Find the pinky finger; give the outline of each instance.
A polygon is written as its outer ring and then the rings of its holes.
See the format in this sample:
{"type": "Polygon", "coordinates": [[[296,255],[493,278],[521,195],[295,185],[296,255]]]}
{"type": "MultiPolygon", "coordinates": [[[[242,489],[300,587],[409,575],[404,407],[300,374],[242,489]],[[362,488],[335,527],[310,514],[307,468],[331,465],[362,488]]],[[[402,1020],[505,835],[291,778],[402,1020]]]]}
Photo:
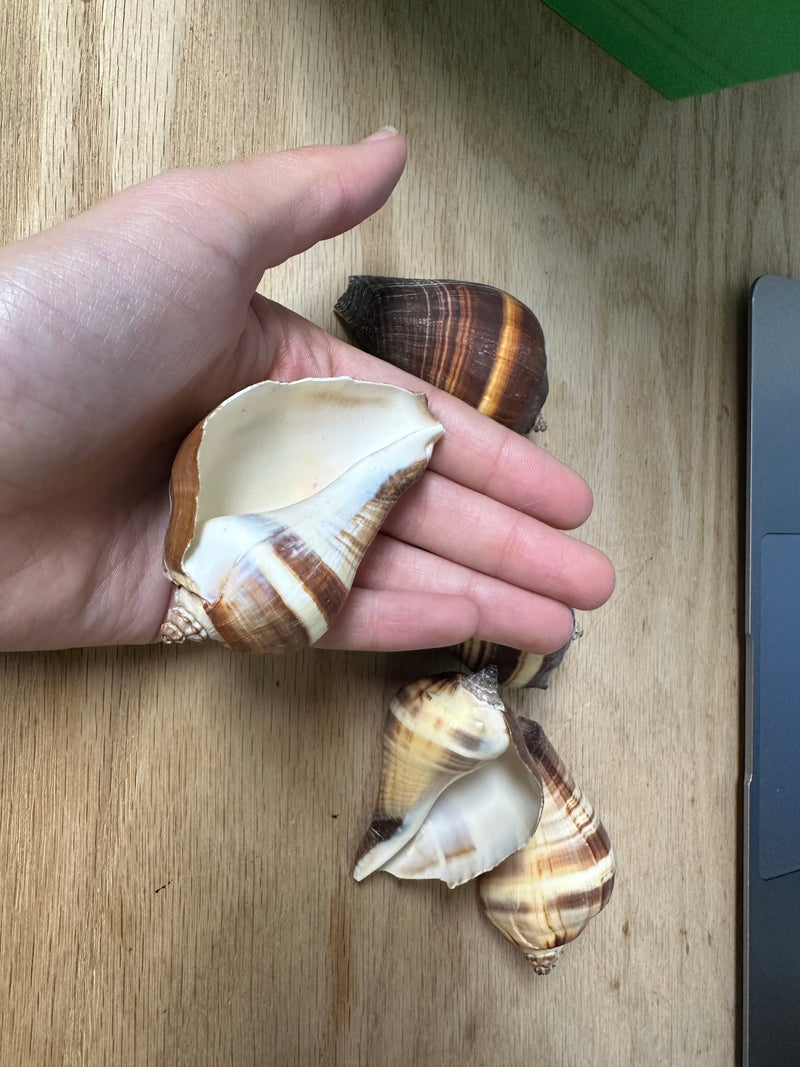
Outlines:
{"type": "Polygon", "coordinates": [[[460,643],[474,635],[479,620],[479,610],[470,598],[460,596],[435,595],[408,591],[377,591],[357,588],[352,590],[342,610],[329,630],[316,644],[317,648],[344,649],[359,651],[405,651],[434,648],[460,643]]]}

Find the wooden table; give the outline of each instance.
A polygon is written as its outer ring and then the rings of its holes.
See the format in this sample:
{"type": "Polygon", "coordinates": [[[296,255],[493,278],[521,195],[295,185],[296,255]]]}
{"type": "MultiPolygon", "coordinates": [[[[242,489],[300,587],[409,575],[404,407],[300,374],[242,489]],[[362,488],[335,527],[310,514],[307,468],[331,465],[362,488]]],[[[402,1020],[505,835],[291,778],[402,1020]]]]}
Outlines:
{"type": "Polygon", "coordinates": [[[387,208],[360,228],[271,273],[262,289],[335,332],[332,304],[352,271],[477,279],[511,290],[538,311],[547,337],[552,384],[543,445],[584,473],[596,492],[596,512],[580,534],[609,552],[618,569],[618,589],[607,607],[582,618],[585,633],[548,691],[511,697],[514,706],[540,720],[601,813],[616,845],[619,878],[611,904],[548,978],[538,978],[483,919],[472,888],[401,884],[383,875],[356,886],[350,861],[372,805],[385,703],[400,684],[450,663],[444,653],[377,655],[312,652],[280,659],[242,658],[217,647],[80,650],[4,657],[0,734],[0,1064],[504,1065],[731,1064],[736,1056],[741,712],[741,494],[746,295],[761,272],[800,273],[800,76],[669,104],[539,3],[350,0],[5,0],[0,10],[0,227],[4,241],[33,232],[161,169],[301,143],[346,141],[392,121],[409,139],[409,169],[387,208]]]}

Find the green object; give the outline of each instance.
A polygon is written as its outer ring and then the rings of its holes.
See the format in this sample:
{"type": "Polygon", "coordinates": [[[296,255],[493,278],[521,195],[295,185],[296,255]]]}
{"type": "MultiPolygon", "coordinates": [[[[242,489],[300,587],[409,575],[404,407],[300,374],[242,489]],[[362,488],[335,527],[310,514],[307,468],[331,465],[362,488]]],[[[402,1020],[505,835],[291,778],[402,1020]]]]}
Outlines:
{"type": "Polygon", "coordinates": [[[543,0],[547,5],[669,99],[696,95],[747,82],[759,80],[800,70],[800,0],[543,0]]]}

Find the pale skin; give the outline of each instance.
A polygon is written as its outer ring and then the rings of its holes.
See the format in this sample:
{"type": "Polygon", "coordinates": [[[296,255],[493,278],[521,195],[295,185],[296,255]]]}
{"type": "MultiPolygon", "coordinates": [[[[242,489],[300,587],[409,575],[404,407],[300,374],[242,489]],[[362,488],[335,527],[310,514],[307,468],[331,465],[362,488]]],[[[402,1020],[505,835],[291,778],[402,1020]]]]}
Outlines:
{"type": "Polygon", "coordinates": [[[124,191],[72,220],[0,250],[0,649],[25,650],[156,641],[171,589],[161,569],[171,463],[179,442],[200,418],[232,393],[258,380],[344,375],[422,390],[446,432],[427,471],[392,513],[363,562],[347,604],[319,645],[364,650],[393,650],[442,646],[475,636],[545,653],[566,641],[573,626],[567,604],[584,611],[598,607],[612,594],[615,572],[604,554],[569,534],[591,514],[592,495],[584,480],[540,448],[441,392],[347,345],[255,291],[267,269],[357,224],[384,204],[402,173],[407,152],[402,138],[387,130],[358,145],[303,149],[238,161],[221,167],[170,172],[124,191]]]}

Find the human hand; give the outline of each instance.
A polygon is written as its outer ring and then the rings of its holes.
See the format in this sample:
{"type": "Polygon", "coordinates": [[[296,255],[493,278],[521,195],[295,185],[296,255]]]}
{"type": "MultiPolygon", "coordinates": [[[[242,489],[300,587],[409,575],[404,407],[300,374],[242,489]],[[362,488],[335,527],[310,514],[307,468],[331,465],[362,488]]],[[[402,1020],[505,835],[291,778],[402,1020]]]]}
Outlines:
{"type": "Polygon", "coordinates": [[[473,636],[545,653],[563,645],[572,630],[568,605],[588,610],[604,602],[613,588],[613,569],[603,554],[561,532],[583,523],[591,509],[591,492],[582,480],[535,445],[445,394],[335,339],[300,317],[254,292],[265,270],[359,223],[386,201],[406,162],[401,137],[385,133],[353,147],[304,149],[234,162],[222,167],[171,172],[126,190],[70,221],[0,250],[0,649],[37,649],[155,641],[171,591],[161,564],[169,507],[167,487],[172,459],[181,440],[200,418],[232,393],[258,380],[345,375],[424,391],[446,434],[425,474],[393,511],[360,568],[350,597],[320,646],[365,649],[434,648],[473,636]]]}

